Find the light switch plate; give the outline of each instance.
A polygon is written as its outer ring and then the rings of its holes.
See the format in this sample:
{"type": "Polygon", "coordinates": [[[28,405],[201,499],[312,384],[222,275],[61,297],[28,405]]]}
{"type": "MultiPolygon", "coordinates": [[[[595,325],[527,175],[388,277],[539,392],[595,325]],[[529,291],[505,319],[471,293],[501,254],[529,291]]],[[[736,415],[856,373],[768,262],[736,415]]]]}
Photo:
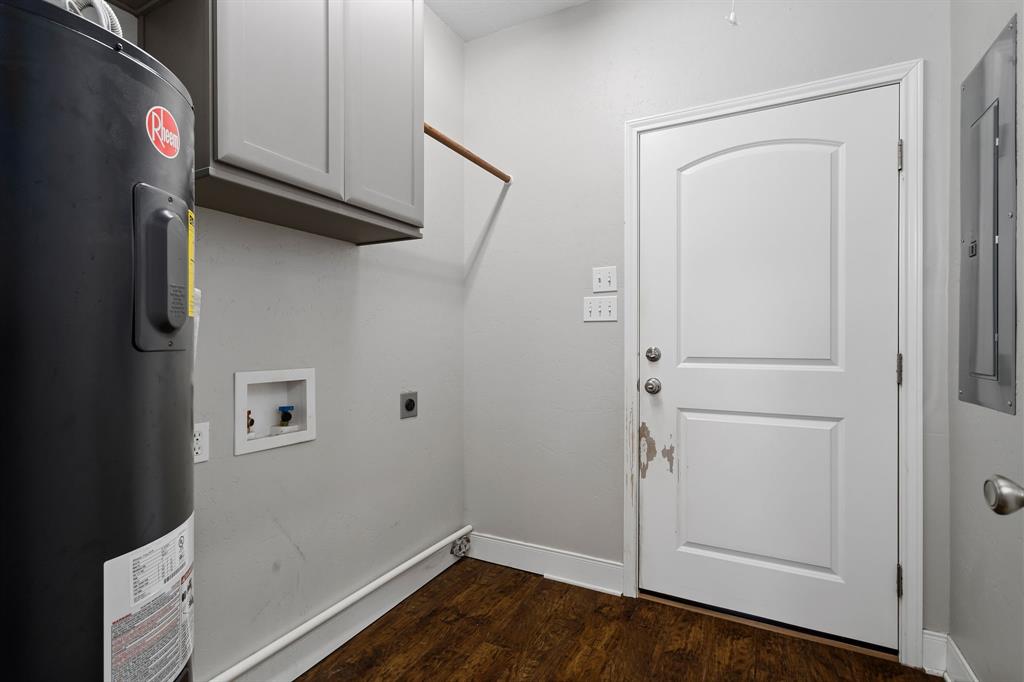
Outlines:
{"type": "Polygon", "coordinates": [[[617,270],[616,266],[593,267],[592,274],[592,291],[595,293],[617,291],[617,270]]]}
{"type": "Polygon", "coordinates": [[[594,296],[590,297],[584,297],[583,308],[583,322],[610,322],[617,321],[617,296],[594,296]]]}

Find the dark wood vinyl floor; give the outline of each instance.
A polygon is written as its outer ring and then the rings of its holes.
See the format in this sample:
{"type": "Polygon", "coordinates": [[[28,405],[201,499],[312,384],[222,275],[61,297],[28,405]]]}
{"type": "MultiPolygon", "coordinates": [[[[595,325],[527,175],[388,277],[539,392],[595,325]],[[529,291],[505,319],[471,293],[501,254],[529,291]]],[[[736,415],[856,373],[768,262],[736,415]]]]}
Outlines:
{"type": "Polygon", "coordinates": [[[616,597],[548,580],[537,575],[470,559],[462,559],[299,678],[304,681],[373,680],[673,680],[715,682],[720,680],[779,681],[870,681],[934,682],[938,679],[889,661],[650,601],[616,597]]]}

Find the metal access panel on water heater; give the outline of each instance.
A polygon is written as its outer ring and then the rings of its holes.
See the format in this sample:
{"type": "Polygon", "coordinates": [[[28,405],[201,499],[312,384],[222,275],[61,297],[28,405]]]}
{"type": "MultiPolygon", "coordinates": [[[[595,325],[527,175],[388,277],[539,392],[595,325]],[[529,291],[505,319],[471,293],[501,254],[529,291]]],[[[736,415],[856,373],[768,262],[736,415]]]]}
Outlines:
{"type": "Polygon", "coordinates": [[[963,82],[961,90],[961,245],[959,368],[959,399],[1011,414],[1016,414],[1015,384],[1016,380],[1016,186],[1016,73],[1017,19],[1014,15],[982,59],[963,82]]]}

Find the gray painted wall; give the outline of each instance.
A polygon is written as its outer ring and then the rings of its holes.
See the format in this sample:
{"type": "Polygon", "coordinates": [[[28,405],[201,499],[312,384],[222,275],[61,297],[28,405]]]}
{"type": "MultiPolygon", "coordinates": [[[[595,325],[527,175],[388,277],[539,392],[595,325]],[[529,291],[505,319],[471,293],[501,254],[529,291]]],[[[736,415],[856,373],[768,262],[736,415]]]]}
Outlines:
{"type": "MultiPolygon", "coordinates": [[[[951,543],[950,633],[981,681],[1024,680],[1024,512],[1001,518],[988,511],[982,496],[982,482],[993,473],[1001,473],[1024,484],[1024,409],[1014,417],[957,401],[959,248],[950,249],[950,309],[949,320],[951,543]]],[[[955,0],[951,7],[951,98],[950,135],[951,163],[950,186],[950,245],[960,244],[959,164],[960,84],[1014,13],[1023,13],[1020,0],[979,1],[955,0]]],[[[1024,337],[1020,323],[1024,302],[1024,242],[1018,222],[1018,373],[1024,368],[1024,337]]],[[[1024,209],[1024,194],[1020,180],[1024,166],[1020,160],[1024,139],[1018,127],[1018,217],[1024,209]]],[[[1020,88],[1022,79],[1018,64],[1018,126],[1024,101],[1020,88]]],[[[1024,43],[1018,45],[1018,58],[1024,55],[1024,43]]],[[[1018,405],[1021,394],[1018,374],[1018,405]]]]}
{"type": "MultiPolygon", "coordinates": [[[[426,237],[419,242],[361,247],[209,210],[198,210],[198,284],[203,291],[195,398],[196,421],[211,421],[211,460],[196,467],[197,569],[197,674],[203,680],[235,663],[463,524],[462,390],[463,161],[429,140],[426,146],[426,237]],[[233,371],[308,367],[317,371],[318,439],[309,443],[233,457],[233,371]],[[421,401],[418,419],[398,421],[399,393],[418,389],[421,401]]],[[[462,133],[462,42],[427,10],[425,44],[426,118],[457,138],[462,133]]]]}
{"type": "Polygon", "coordinates": [[[620,324],[581,324],[581,297],[589,292],[591,266],[623,263],[624,121],[915,58],[925,58],[925,427],[926,433],[925,624],[944,632],[948,621],[948,437],[947,322],[949,79],[949,4],[936,2],[739,2],[739,28],[725,22],[727,2],[590,2],[466,44],[466,142],[516,177],[489,232],[485,229],[498,201],[499,184],[481,172],[466,171],[466,249],[471,261],[466,284],[465,432],[467,517],[479,531],[615,560],[622,559],[622,480],[621,457],[623,330],[620,324]]]}

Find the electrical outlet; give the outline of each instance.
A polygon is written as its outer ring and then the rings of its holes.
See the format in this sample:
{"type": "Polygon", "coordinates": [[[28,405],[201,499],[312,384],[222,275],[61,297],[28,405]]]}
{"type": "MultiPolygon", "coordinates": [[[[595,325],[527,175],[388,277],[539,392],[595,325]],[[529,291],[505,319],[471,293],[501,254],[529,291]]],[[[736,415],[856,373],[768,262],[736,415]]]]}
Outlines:
{"type": "Polygon", "coordinates": [[[602,267],[595,267],[592,271],[592,290],[594,293],[605,292],[612,292],[617,291],[617,270],[616,266],[606,266],[602,267]]]}
{"type": "Polygon", "coordinates": [[[584,297],[583,314],[583,322],[606,322],[617,321],[617,296],[593,296],[591,297],[584,297]]]}
{"type": "Polygon", "coordinates": [[[418,392],[405,392],[400,395],[400,419],[412,418],[418,415],[418,392]]]}
{"type": "Polygon", "coordinates": [[[194,425],[192,447],[193,460],[195,464],[209,460],[209,422],[195,423],[194,425]]]}

